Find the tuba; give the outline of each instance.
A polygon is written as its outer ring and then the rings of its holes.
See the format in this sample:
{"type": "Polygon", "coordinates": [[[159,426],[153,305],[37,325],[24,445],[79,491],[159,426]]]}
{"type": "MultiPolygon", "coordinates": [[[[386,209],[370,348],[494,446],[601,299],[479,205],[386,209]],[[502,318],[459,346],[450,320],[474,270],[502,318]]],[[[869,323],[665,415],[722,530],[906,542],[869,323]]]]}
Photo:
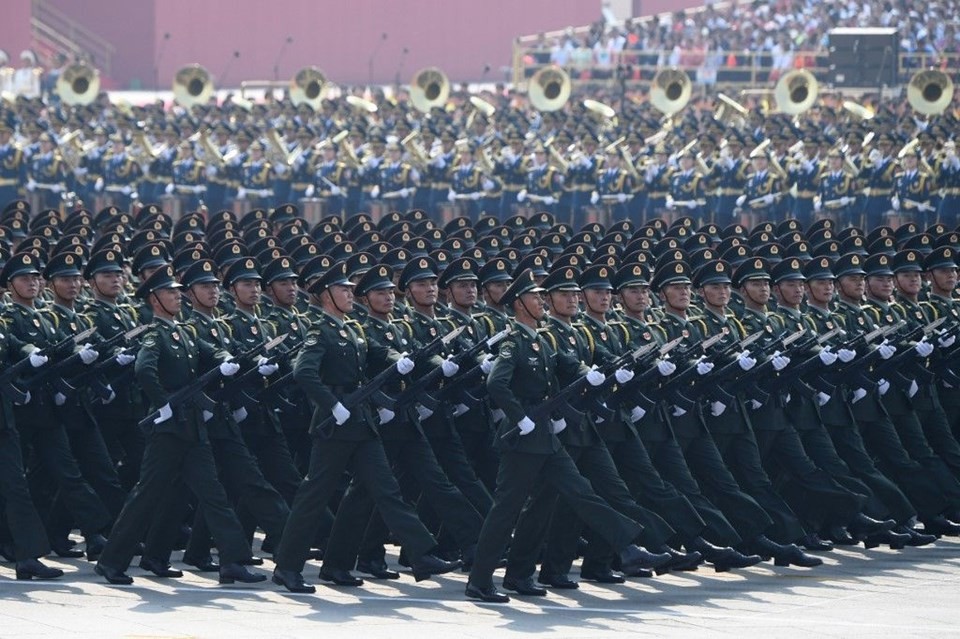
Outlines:
{"type": "Polygon", "coordinates": [[[560,110],[570,97],[572,86],[571,80],[566,71],[554,64],[543,68],[536,72],[530,79],[528,89],[529,100],[538,111],[545,112],[560,110]]]}
{"type": "Polygon", "coordinates": [[[414,107],[421,112],[428,113],[434,108],[440,108],[446,103],[449,96],[450,84],[446,76],[440,69],[433,67],[428,67],[417,72],[412,79],[410,89],[410,98],[414,107]]]}
{"type": "Polygon", "coordinates": [[[175,75],[172,89],[174,94],[175,102],[188,109],[194,106],[207,103],[214,94],[214,86],[209,72],[199,64],[191,64],[178,70],[175,75]]]}
{"type": "Polygon", "coordinates": [[[942,113],[952,101],[954,89],[953,82],[946,73],[938,70],[924,70],[916,73],[912,76],[907,87],[907,93],[908,101],[913,109],[919,113],[926,115],[936,115],[942,113]]]}
{"type": "Polygon", "coordinates": [[[675,67],[660,70],[652,80],[650,90],[650,101],[652,105],[668,117],[682,110],[690,100],[692,91],[692,84],[688,75],[683,71],[675,67]]]}
{"type": "Polygon", "coordinates": [[[70,105],[86,105],[92,103],[98,95],[100,83],[99,71],[84,63],[80,62],[69,65],[62,73],[56,82],[56,91],[63,103],[70,105]]]}
{"type": "Polygon", "coordinates": [[[326,76],[317,68],[312,66],[300,69],[291,81],[289,93],[292,103],[296,106],[304,103],[309,105],[315,111],[319,110],[322,100],[322,93],[326,83],[326,76]]]}
{"type": "Polygon", "coordinates": [[[774,88],[774,93],[777,105],[781,112],[791,115],[799,115],[811,108],[817,99],[818,91],[818,82],[812,73],[803,69],[790,71],[782,76],[774,88]]]}

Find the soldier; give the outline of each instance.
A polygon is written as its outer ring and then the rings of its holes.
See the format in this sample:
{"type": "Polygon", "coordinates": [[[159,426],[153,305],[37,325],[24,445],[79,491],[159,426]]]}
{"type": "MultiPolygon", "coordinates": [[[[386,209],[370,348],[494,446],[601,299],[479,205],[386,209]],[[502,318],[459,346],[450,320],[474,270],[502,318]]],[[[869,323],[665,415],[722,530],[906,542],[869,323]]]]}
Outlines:
{"type": "Polygon", "coordinates": [[[876,148],[870,150],[862,164],[859,177],[865,183],[862,215],[865,228],[876,228],[884,224],[884,219],[892,209],[892,197],[894,190],[896,164],[890,154],[893,143],[893,138],[889,133],[883,132],[876,137],[876,148]]]}
{"type": "Polygon", "coordinates": [[[459,158],[457,163],[451,171],[451,185],[448,194],[449,202],[460,202],[467,217],[473,222],[477,220],[481,212],[480,200],[484,197],[483,191],[488,187],[492,187],[492,181],[484,176],[479,166],[475,165],[474,158],[475,149],[470,142],[458,143],[459,158]]]}
{"type": "Polygon", "coordinates": [[[502,191],[499,206],[499,220],[505,220],[516,212],[517,195],[526,186],[526,174],[529,164],[529,159],[523,152],[523,138],[520,132],[514,127],[510,127],[506,133],[506,145],[501,149],[499,159],[495,162],[494,175],[501,181],[502,191]]]}
{"type": "Polygon", "coordinates": [[[667,197],[666,204],[668,209],[680,211],[682,215],[693,217],[698,227],[703,220],[706,201],[702,174],[694,168],[695,159],[690,149],[682,149],[678,156],[679,169],[673,172],[670,178],[670,191],[667,197]]]}
{"type": "MultiPolygon", "coordinates": [[[[101,533],[109,524],[110,514],[96,493],[83,477],[70,447],[64,425],[57,416],[55,394],[47,384],[31,389],[31,400],[24,405],[14,407],[15,422],[25,447],[32,448],[41,472],[34,474],[33,480],[54,481],[64,497],[64,505],[86,539],[88,559],[95,560],[101,553],[106,541],[101,533]]],[[[4,310],[3,318],[7,325],[7,332],[20,346],[20,356],[24,357],[35,351],[50,347],[66,338],[66,334],[56,329],[45,316],[36,309],[36,302],[40,292],[40,272],[36,258],[30,253],[24,252],[12,256],[0,271],[0,284],[7,287],[12,303],[4,310]]],[[[80,357],[88,365],[95,361],[98,354],[88,343],[77,350],[83,353],[80,357]]],[[[53,538],[54,550],[64,556],[83,556],[80,552],[59,544],[60,540],[53,538]]]]}
{"type": "Polygon", "coordinates": [[[919,148],[915,147],[906,151],[901,160],[904,169],[894,177],[894,192],[891,198],[891,205],[895,211],[900,211],[904,214],[909,216],[910,220],[925,228],[934,220],[936,208],[930,201],[932,193],[934,189],[933,176],[918,168],[919,157],[919,148]]]}
{"type": "Polygon", "coordinates": [[[332,215],[341,215],[344,211],[344,204],[351,175],[351,170],[342,162],[337,159],[337,151],[333,144],[326,144],[321,151],[322,156],[316,164],[315,172],[317,187],[315,194],[319,197],[326,200],[326,212],[332,215]]]}
{"type": "Polygon", "coordinates": [[[833,148],[827,153],[827,166],[820,174],[817,185],[817,196],[814,202],[814,209],[821,216],[843,225],[854,222],[852,214],[856,200],[856,187],[854,178],[844,170],[844,158],[843,151],[833,148]]]}
{"type": "MultiPolygon", "coordinates": [[[[955,330],[960,322],[960,306],[954,296],[958,281],[957,252],[955,248],[950,246],[942,246],[933,251],[923,260],[923,269],[930,284],[928,301],[936,310],[939,317],[947,317],[945,328],[955,330]]],[[[949,359],[939,364],[938,371],[937,388],[954,437],[960,437],[960,393],[955,392],[957,379],[954,372],[956,368],[955,361],[949,359]]]]}
{"type": "Polygon", "coordinates": [[[273,186],[275,173],[272,163],[265,159],[263,145],[259,142],[254,142],[249,147],[250,155],[240,168],[239,183],[236,195],[236,199],[247,201],[251,207],[255,207],[269,204],[274,196],[273,186]]]}
{"type": "Polygon", "coordinates": [[[718,161],[714,166],[714,171],[713,175],[717,185],[716,221],[721,227],[734,220],[735,211],[737,198],[742,195],[747,181],[747,171],[749,164],[742,156],[743,145],[744,141],[740,133],[734,130],[727,133],[726,145],[721,145],[718,161]]]}
{"type": "Polygon", "coordinates": [[[13,129],[4,121],[0,121],[0,206],[4,206],[17,198],[18,189],[26,180],[26,172],[27,166],[22,149],[12,143],[13,129]]]}
{"type": "Polygon", "coordinates": [[[645,222],[663,214],[666,209],[666,199],[670,190],[670,177],[673,170],[668,162],[668,152],[666,146],[660,142],[655,145],[652,154],[652,162],[646,166],[644,177],[648,191],[645,213],[641,222],[645,222]]]}
{"type": "Polygon", "coordinates": [[[94,189],[98,192],[105,192],[109,195],[113,205],[124,211],[129,211],[131,203],[139,198],[137,191],[137,184],[142,172],[140,167],[126,151],[126,143],[123,137],[117,133],[109,137],[111,144],[111,150],[104,160],[103,169],[103,178],[96,181],[94,189]]]}
{"type": "Polygon", "coordinates": [[[172,166],[171,181],[165,186],[165,192],[169,195],[175,194],[185,206],[184,211],[196,211],[204,199],[207,189],[207,177],[204,162],[197,160],[194,156],[192,143],[185,141],[179,144],[177,157],[172,166]]]}
{"type": "Polygon", "coordinates": [[[371,197],[378,197],[388,202],[391,209],[406,210],[409,206],[412,195],[416,192],[420,179],[420,173],[408,163],[402,161],[402,152],[399,145],[395,141],[386,145],[386,153],[385,160],[380,165],[376,196],[371,193],[371,197]]]}
{"type": "Polygon", "coordinates": [[[67,177],[67,168],[59,154],[55,150],[55,145],[49,133],[42,133],[40,137],[40,150],[31,157],[26,188],[31,193],[37,193],[40,209],[53,208],[58,208],[61,201],[61,196],[65,189],[65,181],[67,177]]]}
{"type": "Polygon", "coordinates": [[[807,136],[803,142],[803,149],[788,165],[788,174],[787,181],[790,188],[796,187],[796,194],[791,211],[792,217],[798,221],[803,228],[807,228],[813,223],[814,205],[814,199],[817,193],[821,175],[821,164],[818,154],[819,150],[817,136],[807,136]]]}
{"type": "MultiPolygon", "coordinates": [[[[960,164],[957,153],[955,140],[947,140],[943,145],[942,152],[936,163],[936,178],[937,184],[943,191],[938,208],[937,221],[943,223],[949,228],[955,228],[960,217],[960,164]]],[[[0,140],[2,140],[2,133],[0,133],[0,140]]]]}
{"type": "Polygon", "coordinates": [[[555,205],[559,199],[564,180],[564,176],[557,169],[548,162],[548,152],[544,145],[538,141],[534,147],[531,157],[531,163],[526,174],[526,186],[517,196],[518,203],[528,200],[535,209],[553,213],[555,205]]]}
{"type": "Polygon", "coordinates": [[[215,463],[200,408],[188,402],[173,407],[169,402],[171,394],[195,383],[196,378],[218,362],[219,373],[226,377],[236,374],[241,366],[229,361],[228,353],[194,337],[174,321],[180,311],[180,285],[175,281],[172,267],[166,266],[155,271],[137,290],[137,295],[151,305],[154,318],[152,328],[143,339],[136,363],[137,380],[158,415],[147,428],[147,441],[140,479],[115,523],[111,536],[96,566],[96,572],[112,584],[129,584],[134,581],[125,571],[160,499],[179,475],[197,497],[216,541],[221,560],[220,583],[229,584],[238,581],[249,583],[263,581],[266,576],[251,573],[240,563],[250,559],[251,553],[241,527],[217,478],[215,463]]]}
{"type": "Polygon", "coordinates": [[[609,220],[625,220],[629,218],[627,204],[633,197],[634,182],[631,176],[621,166],[621,159],[619,151],[615,147],[611,147],[606,150],[603,167],[595,173],[596,187],[596,197],[591,197],[591,203],[595,204],[600,203],[610,211],[609,220]]]}
{"type": "MultiPolygon", "coordinates": [[[[309,472],[298,490],[276,557],[273,581],[293,592],[315,592],[315,588],[304,581],[301,573],[322,512],[347,468],[371,495],[387,525],[405,546],[417,581],[454,570],[458,564],[443,561],[430,553],[437,543],[403,499],[376,432],[371,410],[368,405],[345,406],[341,401],[365,382],[367,366],[395,366],[398,373],[407,374],[414,369],[414,361],[384,345],[367,343],[346,320],[353,307],[353,284],[349,281],[345,262],[339,262],[312,283],[309,291],[322,311],[321,320],[313,324],[303,350],[298,355],[294,370],[295,377],[315,407],[311,433],[314,439],[309,472]],[[334,422],[332,432],[320,432],[319,426],[331,416],[334,422]]],[[[356,584],[356,577],[337,571],[326,573],[321,570],[321,578],[335,582],[356,584]]],[[[339,549],[329,548],[335,557],[339,549]]]]}
{"type": "Polygon", "coordinates": [[[753,223],[763,220],[781,221],[782,217],[779,212],[778,199],[782,196],[783,188],[780,178],[769,170],[770,156],[766,150],[755,149],[750,155],[751,163],[753,171],[749,177],[743,193],[736,201],[737,206],[743,208],[745,213],[749,213],[753,223]]]}

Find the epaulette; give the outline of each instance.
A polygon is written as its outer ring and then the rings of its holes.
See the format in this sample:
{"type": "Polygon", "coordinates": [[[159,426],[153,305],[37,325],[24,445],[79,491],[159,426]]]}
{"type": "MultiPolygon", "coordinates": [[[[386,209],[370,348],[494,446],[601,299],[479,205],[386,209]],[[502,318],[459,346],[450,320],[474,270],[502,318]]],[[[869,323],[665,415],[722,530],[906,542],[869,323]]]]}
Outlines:
{"type": "Polygon", "coordinates": [[[928,301],[922,301],[918,304],[925,309],[929,309],[929,312],[927,314],[929,321],[934,321],[939,319],[940,315],[939,311],[936,306],[932,303],[928,301]]]}
{"type": "Polygon", "coordinates": [[[179,326],[181,326],[192,333],[194,339],[198,339],[198,331],[196,325],[188,322],[189,323],[178,323],[179,326]]]}
{"type": "Polygon", "coordinates": [[[772,323],[776,325],[778,333],[782,333],[786,328],[786,323],[784,319],[778,314],[774,313],[769,313],[765,315],[770,321],[772,323]]]}
{"type": "Polygon", "coordinates": [[[58,314],[51,308],[44,308],[42,309],[38,309],[38,313],[47,318],[51,323],[55,329],[59,329],[59,323],[60,319],[58,314]]]}
{"type": "Polygon", "coordinates": [[[704,318],[699,317],[695,318],[690,318],[690,324],[696,324],[702,336],[705,337],[709,336],[709,332],[707,324],[704,318]]]}
{"type": "Polygon", "coordinates": [[[607,322],[607,326],[614,326],[620,329],[623,335],[624,339],[624,344],[631,344],[631,334],[628,326],[624,321],[616,320],[607,322]]]}
{"type": "Polygon", "coordinates": [[[592,360],[595,352],[595,340],[590,329],[585,324],[578,322],[573,324],[574,327],[584,334],[585,338],[587,339],[589,352],[592,360]]]}
{"type": "Polygon", "coordinates": [[[488,334],[492,335],[496,332],[494,324],[488,313],[481,313],[483,314],[472,315],[473,318],[478,321],[482,320],[488,330],[488,334]]]}
{"type": "Polygon", "coordinates": [[[554,352],[558,352],[558,344],[555,336],[549,327],[545,327],[537,329],[537,333],[545,337],[549,341],[552,348],[554,352]]]}
{"type": "Polygon", "coordinates": [[[881,318],[880,308],[870,304],[866,304],[861,306],[862,310],[871,314],[872,315],[872,319],[875,323],[879,323],[881,318]]]}
{"type": "Polygon", "coordinates": [[[360,334],[361,339],[366,340],[365,330],[361,324],[355,320],[347,318],[344,323],[350,326],[356,330],[360,334]]]}
{"type": "Polygon", "coordinates": [[[744,325],[738,318],[731,316],[729,319],[737,328],[739,332],[741,341],[747,336],[747,332],[744,325]]]}

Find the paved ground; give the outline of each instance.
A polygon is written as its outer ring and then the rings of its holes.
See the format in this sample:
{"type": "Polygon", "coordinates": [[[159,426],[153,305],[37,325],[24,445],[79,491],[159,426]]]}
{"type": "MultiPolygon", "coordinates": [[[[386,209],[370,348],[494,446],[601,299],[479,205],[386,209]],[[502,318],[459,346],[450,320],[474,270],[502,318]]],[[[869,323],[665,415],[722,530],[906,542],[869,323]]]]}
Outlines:
{"type": "MultiPolygon", "coordinates": [[[[0,637],[210,637],[236,639],[247,637],[417,637],[421,639],[472,638],[529,635],[541,637],[666,636],[860,637],[871,636],[926,637],[960,634],[960,541],[942,541],[931,547],[901,551],[846,549],[824,554],[825,566],[812,570],[775,567],[768,563],[749,569],[716,575],[708,566],[692,573],[673,574],[614,587],[583,583],[579,591],[552,592],[547,598],[516,598],[507,606],[475,604],[462,598],[465,576],[457,573],[416,585],[409,574],[394,582],[370,582],[358,589],[336,589],[320,585],[316,595],[291,595],[269,583],[251,587],[220,587],[212,577],[189,574],[182,580],[159,580],[131,567],[134,586],[110,587],[94,574],[92,564],[72,560],[58,563],[69,574],[59,582],[16,582],[8,564],[0,568],[0,637]]],[[[317,568],[311,565],[305,574],[314,581],[317,568]]],[[[268,560],[262,569],[269,573],[273,566],[268,560]]]]}

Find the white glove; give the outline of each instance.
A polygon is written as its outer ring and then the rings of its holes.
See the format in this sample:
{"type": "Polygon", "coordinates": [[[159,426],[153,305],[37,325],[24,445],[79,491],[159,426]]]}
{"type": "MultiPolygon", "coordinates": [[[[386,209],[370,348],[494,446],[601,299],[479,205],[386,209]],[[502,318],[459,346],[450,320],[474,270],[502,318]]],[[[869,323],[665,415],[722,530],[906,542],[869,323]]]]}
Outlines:
{"type": "Polygon", "coordinates": [[[886,360],[893,356],[896,352],[896,348],[888,343],[885,341],[878,346],[878,350],[882,359],[886,360]]]}
{"type": "Polygon", "coordinates": [[[65,395],[57,391],[54,396],[54,401],[57,406],[63,406],[67,399],[65,395]]]}
{"type": "Polygon", "coordinates": [[[126,185],[121,188],[121,192],[125,195],[129,195],[133,192],[133,188],[128,185],[126,185]]]}
{"type": "MultiPolygon", "coordinates": [[[[665,377],[673,374],[676,370],[676,365],[672,362],[666,359],[658,361],[657,368],[660,375],[665,377]]],[[[698,366],[698,373],[699,371],[699,364],[698,366]]]]}
{"type": "Polygon", "coordinates": [[[279,369],[279,365],[275,363],[271,363],[268,358],[261,356],[258,361],[258,371],[263,377],[267,377],[275,373],[279,369]]]}
{"type": "Polygon", "coordinates": [[[405,198],[409,196],[410,194],[410,189],[406,187],[399,189],[399,193],[400,197],[405,198]]]}
{"type": "Polygon", "coordinates": [[[598,192],[596,191],[592,191],[590,198],[591,205],[592,204],[597,204],[600,200],[600,196],[598,192]]]}
{"type": "Polygon", "coordinates": [[[945,349],[951,347],[955,342],[956,336],[951,334],[945,337],[941,334],[938,338],[938,343],[940,347],[945,349]]]}
{"type": "Polygon", "coordinates": [[[737,362],[743,371],[748,371],[756,365],[757,361],[755,358],[751,357],[749,351],[745,351],[737,354],[737,362]]]}
{"type": "Polygon", "coordinates": [[[625,203],[628,199],[628,198],[627,194],[623,193],[619,193],[616,198],[619,203],[625,203]]]}
{"type": "Polygon", "coordinates": [[[788,392],[784,397],[784,403],[790,403],[791,399],[791,396],[788,392]]]}
{"type": "Polygon", "coordinates": [[[209,420],[213,418],[214,415],[215,414],[211,412],[206,410],[202,410],[202,418],[204,423],[208,422],[209,420]]]}
{"type": "Polygon", "coordinates": [[[64,188],[61,184],[57,183],[53,185],[52,185],[50,189],[53,193],[58,193],[63,192],[64,188]]]}
{"type": "Polygon", "coordinates": [[[703,360],[701,360],[697,363],[696,368],[698,375],[702,376],[706,375],[712,371],[715,363],[703,360]]]}
{"type": "Polygon", "coordinates": [[[604,382],[605,378],[604,374],[594,368],[595,369],[590,370],[586,375],[587,382],[592,386],[598,386],[604,382]]]}
{"type": "Polygon", "coordinates": [[[841,362],[846,363],[852,362],[856,355],[856,351],[849,349],[843,348],[838,351],[837,354],[841,362]]]}
{"type": "Polygon", "coordinates": [[[344,424],[350,417],[351,413],[342,403],[338,401],[331,410],[335,420],[335,424],[338,426],[344,424]]]}
{"type": "Polygon", "coordinates": [[[213,165],[208,165],[205,170],[206,175],[211,178],[215,177],[217,174],[217,167],[213,165]]]}
{"type": "Polygon", "coordinates": [[[73,174],[78,177],[82,177],[88,173],[88,169],[86,168],[81,167],[77,167],[73,169],[73,174]]]}
{"type": "Polygon", "coordinates": [[[93,363],[99,357],[99,353],[95,350],[91,344],[84,344],[78,354],[83,364],[88,365],[93,363]]]}
{"type": "Polygon", "coordinates": [[[245,407],[241,406],[241,407],[235,410],[231,413],[233,418],[237,423],[241,423],[243,421],[248,417],[248,413],[245,407]]]}
{"type": "Polygon", "coordinates": [[[620,368],[615,371],[615,378],[618,384],[624,384],[630,381],[635,375],[633,371],[628,369],[620,368]]]}
{"type": "Polygon", "coordinates": [[[872,163],[877,163],[884,158],[879,149],[872,149],[868,155],[868,160],[872,163]]]}
{"type": "Polygon", "coordinates": [[[516,198],[518,202],[522,202],[526,199],[527,193],[526,189],[521,189],[517,194],[516,198]]]}
{"type": "Polygon", "coordinates": [[[103,190],[105,185],[104,181],[102,177],[99,177],[95,182],[94,189],[99,192],[103,190]]]}
{"type": "Polygon", "coordinates": [[[459,366],[456,362],[452,361],[452,355],[444,359],[441,364],[441,368],[443,372],[444,377],[451,377],[455,375],[459,370],[459,366]]]}
{"type": "Polygon", "coordinates": [[[772,359],[772,364],[776,372],[782,371],[791,362],[790,358],[781,354],[778,350],[774,355],[772,359]]]}
{"type": "Polygon", "coordinates": [[[168,403],[159,408],[159,416],[153,420],[155,424],[159,424],[164,422],[172,418],[173,414],[172,409],[169,403],[168,403]]]}
{"type": "Polygon", "coordinates": [[[487,191],[491,191],[495,188],[496,184],[492,180],[485,178],[482,182],[481,186],[483,190],[487,191]]]}
{"type": "Polygon", "coordinates": [[[521,436],[529,434],[533,431],[535,427],[535,423],[528,417],[524,416],[518,424],[518,428],[521,436]]]}
{"type": "Polygon", "coordinates": [[[166,194],[171,194],[175,191],[175,187],[173,183],[168,183],[165,188],[164,190],[166,194]]]}
{"type": "Polygon", "coordinates": [[[565,419],[562,418],[557,420],[550,420],[550,429],[552,434],[556,435],[562,432],[567,426],[565,419]]]}
{"type": "Polygon", "coordinates": [[[636,406],[631,410],[630,417],[631,423],[635,423],[641,420],[646,415],[646,411],[640,406],[636,406]]]}
{"type": "Polygon", "coordinates": [[[894,195],[891,199],[891,206],[894,210],[898,210],[901,208],[901,204],[899,199],[898,196],[894,195]]]}
{"type": "Polygon", "coordinates": [[[116,394],[114,390],[110,384],[107,384],[105,388],[109,391],[109,395],[107,399],[103,400],[103,405],[107,405],[116,399],[116,394]]]}
{"type": "Polygon", "coordinates": [[[686,414],[688,412],[678,406],[674,405],[672,409],[672,416],[676,417],[680,417],[686,414]]]}
{"type": "Polygon", "coordinates": [[[32,398],[30,391],[29,390],[24,393],[24,400],[21,404],[16,402],[13,404],[20,406],[28,405],[32,398]]]}
{"type": "Polygon", "coordinates": [[[689,200],[685,202],[685,207],[691,210],[692,210],[698,207],[700,205],[694,200],[689,200]]]}
{"type": "Polygon", "coordinates": [[[822,208],[822,203],[819,197],[818,197],[816,198],[815,198],[813,203],[814,209],[815,211],[819,212],[822,208]]]}
{"type": "Polygon", "coordinates": [[[812,172],[814,169],[814,163],[810,160],[808,159],[803,162],[802,166],[805,172],[808,173],[812,172]]]}
{"type": "Polygon", "coordinates": [[[375,199],[379,197],[380,192],[380,188],[379,185],[375,185],[371,188],[370,193],[370,197],[375,199]]]}
{"type": "Polygon", "coordinates": [[[547,196],[542,199],[543,204],[550,205],[555,204],[556,200],[553,196],[547,196]]]}
{"type": "Polygon", "coordinates": [[[864,398],[867,394],[866,390],[862,388],[854,389],[850,404],[854,404],[864,398]]]}
{"type": "Polygon", "coordinates": [[[880,396],[884,395],[890,390],[890,383],[886,379],[880,378],[877,383],[877,387],[879,391],[880,396]]]}
{"type": "Polygon", "coordinates": [[[235,362],[231,361],[227,361],[220,364],[219,369],[221,374],[225,377],[229,377],[235,375],[240,369],[240,365],[235,362]]]}
{"type": "Polygon", "coordinates": [[[821,391],[816,394],[816,399],[818,406],[822,407],[830,401],[831,397],[827,394],[821,391]]]}
{"type": "Polygon", "coordinates": [[[401,375],[405,375],[411,372],[415,368],[415,363],[404,353],[396,363],[396,369],[401,375]]]}
{"type": "Polygon", "coordinates": [[[241,199],[239,200],[245,199],[247,195],[247,190],[243,187],[239,187],[237,190],[236,199],[241,199]]]}
{"type": "Polygon", "coordinates": [[[462,403],[459,403],[454,406],[454,409],[452,415],[454,417],[458,417],[468,412],[471,409],[467,405],[462,403]]]}
{"type": "Polygon", "coordinates": [[[314,196],[316,189],[315,185],[311,184],[308,184],[308,185],[304,191],[305,197],[310,198],[314,196]]]}
{"type": "Polygon", "coordinates": [[[420,404],[417,404],[416,408],[418,415],[421,420],[425,420],[433,415],[433,411],[427,408],[420,404]]]}
{"type": "Polygon", "coordinates": [[[740,195],[736,200],[736,204],[738,207],[743,205],[746,201],[746,195],[740,195]]]}
{"type": "Polygon", "coordinates": [[[915,345],[914,349],[916,353],[919,357],[924,358],[928,357],[934,350],[934,346],[924,340],[922,340],[915,345]]]}
{"type": "Polygon", "coordinates": [[[665,206],[666,208],[671,209],[675,208],[675,202],[672,196],[668,194],[665,199],[665,206]]]}
{"type": "Polygon", "coordinates": [[[132,190],[129,194],[129,195],[132,200],[137,200],[139,199],[139,195],[136,191],[132,190]]]}
{"type": "Polygon", "coordinates": [[[856,198],[848,196],[844,196],[840,198],[840,203],[842,206],[846,206],[854,203],[855,199],[856,198]]]}
{"type": "Polygon", "coordinates": [[[469,198],[472,200],[476,201],[482,198],[484,193],[480,192],[474,192],[469,194],[469,198]]]}
{"type": "Polygon", "coordinates": [[[775,198],[773,194],[768,194],[764,196],[763,195],[762,202],[767,205],[771,205],[775,202],[775,198]]]}
{"type": "Polygon", "coordinates": [[[26,184],[26,189],[31,192],[35,191],[37,187],[37,184],[31,177],[26,184]]]}
{"type": "Polygon", "coordinates": [[[451,189],[448,192],[447,197],[448,201],[453,202],[456,200],[456,192],[451,189]]]}
{"type": "Polygon", "coordinates": [[[913,398],[919,390],[918,384],[917,384],[916,380],[911,380],[911,383],[908,389],[907,393],[909,398],[913,398]]]}
{"type": "Polygon", "coordinates": [[[336,196],[338,196],[342,194],[342,190],[340,186],[335,185],[331,187],[330,186],[330,191],[331,195],[336,196]]]}
{"type": "Polygon", "coordinates": [[[752,399],[750,401],[750,406],[752,410],[759,410],[763,405],[762,403],[756,400],[752,399]]]}
{"type": "Polygon", "coordinates": [[[132,363],[136,360],[136,356],[134,355],[123,352],[116,354],[116,363],[121,366],[126,366],[132,363]]]}
{"type": "Polygon", "coordinates": [[[381,407],[377,409],[379,420],[381,425],[387,424],[395,418],[395,413],[388,409],[381,407]]]}
{"type": "Polygon", "coordinates": [[[273,165],[273,169],[278,176],[281,176],[286,173],[288,167],[283,164],[278,163],[273,165]]]}
{"type": "Polygon", "coordinates": [[[484,375],[488,375],[492,369],[495,358],[492,354],[488,354],[482,361],[480,365],[481,370],[484,375]]]}
{"type": "Polygon", "coordinates": [[[711,415],[715,417],[719,417],[724,412],[726,408],[725,404],[719,401],[710,402],[710,409],[711,415]]]}
{"type": "Polygon", "coordinates": [[[42,366],[47,363],[48,357],[44,355],[38,350],[34,350],[29,356],[30,363],[33,368],[38,368],[42,366]]]}
{"type": "Polygon", "coordinates": [[[829,350],[829,346],[820,351],[818,356],[822,363],[826,366],[830,366],[834,364],[838,359],[838,355],[829,350]]]}

